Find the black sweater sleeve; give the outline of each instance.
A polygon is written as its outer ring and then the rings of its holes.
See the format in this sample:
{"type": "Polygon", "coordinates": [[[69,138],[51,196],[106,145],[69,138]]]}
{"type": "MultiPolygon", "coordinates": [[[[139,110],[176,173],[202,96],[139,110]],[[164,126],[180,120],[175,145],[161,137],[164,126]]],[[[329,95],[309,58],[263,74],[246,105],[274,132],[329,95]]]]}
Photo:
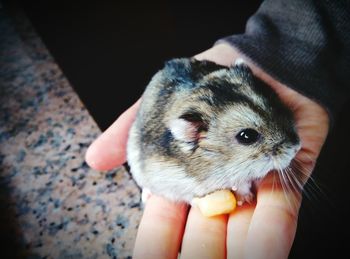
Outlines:
{"type": "Polygon", "coordinates": [[[248,57],[257,65],[276,79],[306,96],[319,102],[333,115],[339,110],[349,96],[350,90],[350,1],[344,0],[265,0],[255,14],[248,20],[244,34],[230,36],[217,42],[227,42],[231,44],[248,57]]]}

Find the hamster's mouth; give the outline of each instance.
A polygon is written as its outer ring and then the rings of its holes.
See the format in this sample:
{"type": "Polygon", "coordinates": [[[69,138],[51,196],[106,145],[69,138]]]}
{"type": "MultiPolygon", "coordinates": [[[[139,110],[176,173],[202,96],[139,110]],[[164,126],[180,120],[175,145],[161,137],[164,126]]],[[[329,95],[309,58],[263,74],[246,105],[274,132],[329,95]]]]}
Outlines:
{"type": "Polygon", "coordinates": [[[264,159],[253,166],[250,171],[249,175],[253,178],[260,179],[266,176],[269,172],[274,170],[278,171],[282,171],[289,167],[294,157],[294,156],[287,155],[289,156],[285,156],[277,158],[273,156],[269,156],[264,159]]]}
{"type": "Polygon", "coordinates": [[[275,170],[280,171],[285,169],[290,165],[291,161],[291,159],[289,160],[279,160],[273,159],[272,162],[272,166],[271,170],[275,170]]]}

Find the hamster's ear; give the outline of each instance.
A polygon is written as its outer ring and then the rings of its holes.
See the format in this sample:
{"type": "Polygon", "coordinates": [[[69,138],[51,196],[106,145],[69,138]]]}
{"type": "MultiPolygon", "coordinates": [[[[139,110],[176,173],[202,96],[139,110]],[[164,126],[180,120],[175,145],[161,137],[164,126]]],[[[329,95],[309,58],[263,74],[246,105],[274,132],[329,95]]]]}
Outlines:
{"type": "Polygon", "coordinates": [[[190,143],[197,143],[200,138],[200,133],[204,131],[207,131],[207,125],[202,119],[200,114],[198,113],[185,113],[178,118],[171,121],[169,126],[170,130],[173,135],[175,139],[186,142],[190,143]]]}

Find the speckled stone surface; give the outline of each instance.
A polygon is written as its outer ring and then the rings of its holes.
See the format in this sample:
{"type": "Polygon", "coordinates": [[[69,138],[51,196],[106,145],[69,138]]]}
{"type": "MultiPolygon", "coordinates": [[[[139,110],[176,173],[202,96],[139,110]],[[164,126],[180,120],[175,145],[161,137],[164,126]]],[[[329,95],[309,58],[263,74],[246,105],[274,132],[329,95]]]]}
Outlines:
{"type": "Polygon", "coordinates": [[[98,135],[100,131],[55,62],[22,13],[10,14],[0,7],[0,190],[1,212],[10,211],[9,216],[16,229],[15,237],[20,245],[20,254],[32,258],[127,258],[131,256],[138,224],[142,213],[139,191],[127,172],[123,169],[107,172],[97,172],[90,169],[84,161],[84,154],[88,146],[98,135]]]}

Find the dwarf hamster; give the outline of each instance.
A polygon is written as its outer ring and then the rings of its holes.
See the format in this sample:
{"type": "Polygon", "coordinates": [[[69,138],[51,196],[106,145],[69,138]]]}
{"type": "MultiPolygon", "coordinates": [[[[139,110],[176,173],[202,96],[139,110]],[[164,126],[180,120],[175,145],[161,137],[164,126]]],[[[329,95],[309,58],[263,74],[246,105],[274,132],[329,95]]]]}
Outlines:
{"type": "Polygon", "coordinates": [[[230,67],[225,67],[209,61],[200,61],[190,58],[180,58],[167,61],[164,68],[154,75],[143,95],[139,111],[130,131],[127,147],[127,157],[133,177],[142,188],[147,188],[153,193],[175,201],[184,201],[190,203],[194,197],[200,197],[219,189],[234,189],[243,200],[250,201],[253,197],[251,191],[252,182],[266,176],[270,170],[287,168],[301,146],[295,127],[292,113],[279,99],[273,90],[253,75],[249,67],[241,62],[230,67]]]}

